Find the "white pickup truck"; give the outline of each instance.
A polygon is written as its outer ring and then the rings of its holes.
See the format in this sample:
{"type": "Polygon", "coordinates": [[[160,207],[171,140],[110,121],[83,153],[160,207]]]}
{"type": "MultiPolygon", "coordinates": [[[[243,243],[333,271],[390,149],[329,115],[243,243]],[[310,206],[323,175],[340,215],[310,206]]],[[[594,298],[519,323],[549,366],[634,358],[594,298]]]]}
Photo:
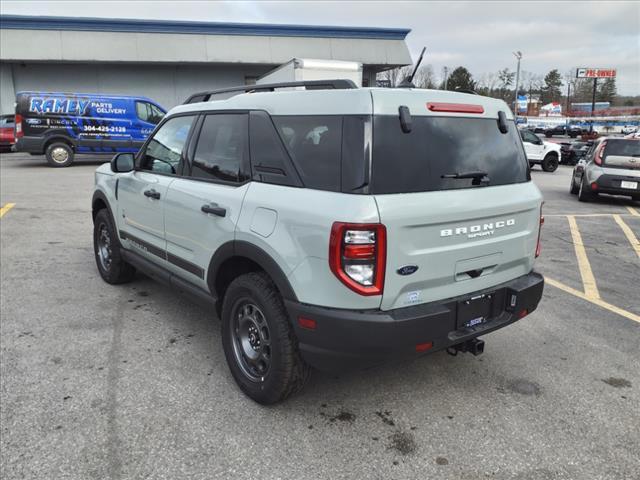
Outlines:
{"type": "Polygon", "coordinates": [[[561,159],[561,145],[544,141],[531,131],[525,129],[521,129],[520,134],[525,150],[527,158],[531,167],[536,164],[540,164],[542,168],[545,172],[552,172],[556,171],[561,159]]]}

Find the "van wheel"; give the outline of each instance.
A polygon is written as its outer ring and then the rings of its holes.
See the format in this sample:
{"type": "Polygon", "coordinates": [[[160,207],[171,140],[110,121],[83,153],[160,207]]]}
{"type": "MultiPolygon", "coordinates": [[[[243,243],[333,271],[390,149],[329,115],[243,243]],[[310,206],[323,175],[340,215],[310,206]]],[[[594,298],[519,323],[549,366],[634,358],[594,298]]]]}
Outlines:
{"type": "Polygon", "coordinates": [[[583,177],[580,183],[580,185],[578,193],[578,200],[582,202],[588,202],[592,200],[593,200],[595,195],[589,189],[590,187],[585,186],[584,175],[583,173],[583,177]]]}
{"type": "Polygon", "coordinates": [[[224,297],[221,317],[222,323],[222,341],[226,359],[233,377],[242,391],[256,402],[263,404],[272,404],[283,400],[303,387],[310,374],[310,367],[304,363],[299,353],[296,338],[280,295],[270,278],[264,273],[249,272],[236,278],[229,286],[224,297]]]}
{"type": "Polygon", "coordinates": [[[51,167],[66,167],[72,164],[74,159],[74,153],[72,148],[67,143],[61,142],[54,142],[48,146],[45,153],[47,161],[51,167]]]}
{"type": "Polygon", "coordinates": [[[93,236],[94,244],[94,251],[97,267],[101,276],[106,283],[115,284],[125,283],[133,279],[135,272],[135,268],[122,259],[121,249],[115,229],[112,224],[111,217],[107,209],[102,209],[97,213],[94,223],[94,232],[93,236]]]}
{"type": "Polygon", "coordinates": [[[542,169],[546,172],[554,172],[557,170],[559,162],[558,160],[558,156],[554,154],[547,154],[544,158],[542,162],[542,169]]]}

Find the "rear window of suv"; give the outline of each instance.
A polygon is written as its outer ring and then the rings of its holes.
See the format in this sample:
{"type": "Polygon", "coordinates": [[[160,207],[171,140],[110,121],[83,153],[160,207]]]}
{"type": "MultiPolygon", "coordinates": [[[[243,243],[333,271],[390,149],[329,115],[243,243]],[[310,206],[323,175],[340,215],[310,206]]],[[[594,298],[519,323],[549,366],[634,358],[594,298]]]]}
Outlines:
{"type": "Polygon", "coordinates": [[[527,162],[518,132],[514,123],[510,121],[507,134],[500,133],[496,119],[486,119],[451,117],[413,117],[412,131],[408,134],[402,131],[398,116],[373,116],[373,147],[371,193],[378,194],[419,192],[471,188],[473,179],[442,178],[446,175],[483,171],[488,174],[488,186],[495,186],[527,182],[530,178],[528,173],[527,162]]]}
{"type": "Polygon", "coordinates": [[[608,139],[603,153],[604,165],[611,167],[629,168],[640,168],[640,141],[631,139],[608,139]]]}

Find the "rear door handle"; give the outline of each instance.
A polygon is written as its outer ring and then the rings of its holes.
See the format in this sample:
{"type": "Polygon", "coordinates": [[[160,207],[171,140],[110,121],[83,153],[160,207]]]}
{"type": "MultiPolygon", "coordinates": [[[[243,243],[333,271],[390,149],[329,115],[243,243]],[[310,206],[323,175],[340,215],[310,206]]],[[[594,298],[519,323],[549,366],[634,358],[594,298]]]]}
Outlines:
{"type": "Polygon", "coordinates": [[[155,199],[159,199],[161,198],[161,194],[154,189],[149,189],[151,190],[146,190],[144,191],[144,195],[147,197],[155,199]]]}
{"type": "Polygon", "coordinates": [[[201,207],[201,211],[208,214],[212,214],[221,217],[225,217],[226,215],[226,209],[217,205],[218,204],[211,203],[213,204],[206,204],[201,207]]]}

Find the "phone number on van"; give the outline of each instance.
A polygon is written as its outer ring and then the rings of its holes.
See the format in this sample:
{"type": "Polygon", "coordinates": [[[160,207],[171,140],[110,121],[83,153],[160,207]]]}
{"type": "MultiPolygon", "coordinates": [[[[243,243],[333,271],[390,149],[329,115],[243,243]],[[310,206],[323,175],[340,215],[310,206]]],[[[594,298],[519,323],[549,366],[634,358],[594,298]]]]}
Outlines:
{"type": "Polygon", "coordinates": [[[126,133],[126,127],[121,126],[91,125],[84,125],[83,128],[84,131],[93,132],[98,132],[119,133],[126,133]]]}

